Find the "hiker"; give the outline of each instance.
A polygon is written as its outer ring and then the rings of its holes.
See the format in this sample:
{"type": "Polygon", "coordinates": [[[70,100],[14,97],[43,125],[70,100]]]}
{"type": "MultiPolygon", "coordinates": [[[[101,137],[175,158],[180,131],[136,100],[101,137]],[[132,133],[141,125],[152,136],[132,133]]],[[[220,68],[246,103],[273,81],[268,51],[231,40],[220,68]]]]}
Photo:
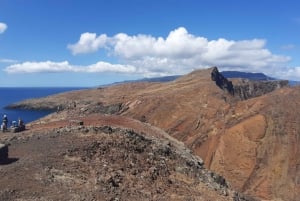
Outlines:
{"type": "Polygon", "coordinates": [[[1,131],[4,132],[6,130],[4,121],[1,125],[1,131]]]}
{"type": "Polygon", "coordinates": [[[18,132],[25,130],[25,126],[24,122],[20,117],[18,120],[18,125],[17,129],[18,127],[18,132]]]}
{"type": "Polygon", "coordinates": [[[18,120],[18,127],[20,128],[24,126],[24,123],[22,119],[20,117],[18,120]]]}
{"type": "Polygon", "coordinates": [[[6,114],[4,114],[2,122],[2,126],[1,126],[3,131],[6,130],[7,130],[8,123],[8,119],[6,114]]]}

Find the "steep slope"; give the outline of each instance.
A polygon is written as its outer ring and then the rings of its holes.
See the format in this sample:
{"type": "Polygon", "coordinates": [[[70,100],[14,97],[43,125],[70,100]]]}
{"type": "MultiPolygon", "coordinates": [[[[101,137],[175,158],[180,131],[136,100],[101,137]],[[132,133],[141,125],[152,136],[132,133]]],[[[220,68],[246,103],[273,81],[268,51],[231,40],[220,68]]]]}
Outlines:
{"type": "MultiPolygon", "coordinates": [[[[300,163],[299,155],[300,145],[299,137],[300,133],[299,101],[300,95],[300,88],[287,88],[278,90],[268,95],[246,101],[240,102],[230,111],[231,115],[226,122],[226,129],[220,133],[215,138],[211,137],[203,147],[210,147],[212,154],[210,168],[225,176],[234,186],[243,191],[261,198],[267,199],[298,200],[300,191],[299,181],[300,175],[299,167],[300,163]]],[[[204,148],[198,147],[200,152],[204,148]]]]}
{"type": "MultiPolygon", "coordinates": [[[[166,83],[131,83],[105,88],[84,91],[72,92],[42,99],[28,101],[21,107],[38,108],[42,105],[52,105],[54,109],[58,104],[65,108],[65,112],[56,114],[55,118],[65,119],[69,116],[88,116],[95,113],[115,114],[132,118],[149,124],[162,129],[170,135],[183,142],[198,155],[204,159],[206,167],[224,176],[234,188],[261,199],[276,200],[297,200],[300,195],[299,148],[300,123],[299,110],[300,88],[281,88],[285,83],[255,83],[255,90],[248,86],[242,80],[232,80],[234,89],[239,86],[247,90],[251,88],[254,95],[247,96],[246,100],[227,91],[224,87],[217,86],[211,76],[215,68],[195,71],[174,81],[166,83]],[[67,107],[74,99],[77,104],[76,108],[67,107]]],[[[48,117],[41,121],[48,122],[53,121],[53,117],[48,117]]]]}
{"type": "Polygon", "coordinates": [[[279,90],[267,95],[245,101],[237,101],[232,97],[210,83],[207,72],[200,72],[206,75],[206,80],[199,76],[192,78],[197,75],[191,74],[173,84],[177,87],[170,96],[164,95],[164,102],[160,99],[145,100],[139,105],[132,108],[125,113],[136,118],[143,113],[146,121],[165,129],[174,137],[184,142],[206,161],[207,167],[225,176],[235,188],[263,199],[297,200],[299,196],[299,179],[300,175],[299,168],[299,134],[300,130],[299,123],[299,106],[300,92],[299,88],[288,88],[279,90]]]}

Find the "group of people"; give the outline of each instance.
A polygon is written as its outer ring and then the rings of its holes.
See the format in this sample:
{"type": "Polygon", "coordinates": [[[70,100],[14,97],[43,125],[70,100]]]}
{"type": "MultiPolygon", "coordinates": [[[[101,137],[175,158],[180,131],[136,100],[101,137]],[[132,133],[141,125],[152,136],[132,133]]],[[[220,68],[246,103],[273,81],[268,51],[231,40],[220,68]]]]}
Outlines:
{"type": "MultiPolygon", "coordinates": [[[[18,122],[14,121],[12,121],[11,129],[12,128],[21,128],[19,129],[25,128],[25,126],[23,121],[20,117],[18,120],[18,122]]],[[[1,127],[1,131],[5,131],[8,130],[8,118],[6,114],[4,114],[2,121],[1,127]]]]}

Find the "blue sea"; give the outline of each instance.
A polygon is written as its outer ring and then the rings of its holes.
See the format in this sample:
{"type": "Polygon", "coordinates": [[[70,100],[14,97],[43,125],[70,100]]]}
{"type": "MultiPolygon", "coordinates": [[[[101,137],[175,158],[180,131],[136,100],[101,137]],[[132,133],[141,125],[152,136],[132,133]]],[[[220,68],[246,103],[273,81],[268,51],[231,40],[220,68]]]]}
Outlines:
{"type": "Polygon", "coordinates": [[[78,88],[80,87],[74,88],[65,88],[63,87],[47,88],[3,88],[0,87],[0,115],[1,121],[2,123],[2,118],[4,114],[6,114],[10,123],[15,120],[17,122],[18,118],[22,118],[25,123],[29,123],[30,122],[38,119],[51,113],[53,111],[42,111],[22,110],[15,110],[5,109],[5,106],[14,103],[27,99],[32,98],[37,98],[64,92],[81,89],[85,89],[83,88],[78,88]]]}

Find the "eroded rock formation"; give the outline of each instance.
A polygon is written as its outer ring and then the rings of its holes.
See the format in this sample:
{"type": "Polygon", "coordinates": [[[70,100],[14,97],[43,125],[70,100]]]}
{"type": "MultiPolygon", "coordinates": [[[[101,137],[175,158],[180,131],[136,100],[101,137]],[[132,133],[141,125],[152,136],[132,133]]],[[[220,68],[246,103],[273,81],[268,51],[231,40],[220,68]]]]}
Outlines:
{"type": "Polygon", "coordinates": [[[234,95],[234,90],[232,82],[227,79],[219,72],[217,67],[213,67],[211,74],[211,78],[214,82],[215,80],[216,85],[222,89],[227,91],[229,94],[234,95]]]}
{"type": "Polygon", "coordinates": [[[227,91],[230,94],[236,96],[234,97],[239,97],[239,99],[244,100],[251,98],[257,97],[273,91],[280,88],[288,86],[288,81],[286,80],[281,80],[259,81],[255,81],[247,79],[241,79],[235,80],[235,82],[234,83],[226,78],[219,72],[217,67],[213,67],[211,74],[211,79],[215,82],[217,86],[223,90],[227,91]]]}
{"type": "Polygon", "coordinates": [[[262,81],[253,81],[246,79],[241,79],[234,87],[234,91],[236,96],[238,96],[243,100],[249,99],[250,98],[257,97],[273,91],[280,88],[288,86],[288,81],[286,80],[282,80],[262,81]]]}

